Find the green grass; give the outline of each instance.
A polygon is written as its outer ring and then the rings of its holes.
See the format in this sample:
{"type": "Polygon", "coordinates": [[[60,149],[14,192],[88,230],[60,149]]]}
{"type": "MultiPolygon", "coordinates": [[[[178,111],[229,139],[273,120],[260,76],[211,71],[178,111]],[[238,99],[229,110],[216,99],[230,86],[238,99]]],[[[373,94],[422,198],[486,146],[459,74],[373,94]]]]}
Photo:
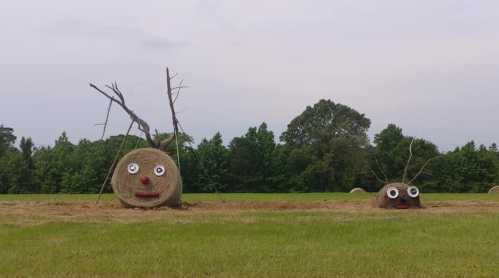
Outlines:
{"type": "MultiPolygon", "coordinates": [[[[451,213],[441,214],[407,211],[389,211],[371,214],[359,214],[354,212],[316,211],[251,211],[221,214],[211,213],[196,214],[179,211],[165,214],[161,219],[132,224],[110,223],[94,223],[46,222],[35,225],[20,225],[0,220],[0,277],[7,277],[195,277],[449,277],[496,277],[499,270],[499,215],[494,212],[451,213]]],[[[373,195],[325,194],[222,194],[225,200],[293,200],[368,201],[373,195]]],[[[424,194],[425,201],[450,201],[454,200],[499,201],[498,195],[476,194],[424,194]]],[[[95,195],[2,195],[0,200],[55,200],[95,200],[95,195]]],[[[185,194],[186,201],[218,200],[220,196],[205,194],[185,194]]],[[[104,200],[111,200],[113,195],[105,195],[104,200]]]]}

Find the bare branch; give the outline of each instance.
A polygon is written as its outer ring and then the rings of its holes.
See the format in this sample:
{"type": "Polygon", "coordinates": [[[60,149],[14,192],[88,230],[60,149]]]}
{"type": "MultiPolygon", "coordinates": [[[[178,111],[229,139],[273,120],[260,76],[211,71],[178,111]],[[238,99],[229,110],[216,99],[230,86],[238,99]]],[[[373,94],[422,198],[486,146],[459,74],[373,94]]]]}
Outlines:
{"type": "Polygon", "coordinates": [[[174,73],[168,78],[171,80],[172,80],[179,75],[177,74],[179,73],[174,73]]]}
{"type": "Polygon", "coordinates": [[[384,185],[384,184],[387,182],[383,180],[379,178],[379,177],[372,168],[369,167],[369,169],[373,175],[374,175],[376,179],[384,185]]]}
{"type": "Polygon", "coordinates": [[[412,182],[413,182],[422,174],[425,169],[429,164],[430,163],[434,160],[443,156],[441,155],[434,157],[426,161],[419,171],[408,183],[409,186],[412,182]]]}
{"type": "Polygon", "coordinates": [[[116,82],[111,85],[111,86],[107,85],[105,86],[109,89],[115,94],[117,98],[114,97],[99,88],[95,84],[90,84],[90,87],[94,89],[109,99],[117,104],[128,114],[132,121],[136,122],[138,125],[138,129],[143,132],[148,142],[152,147],[157,148],[159,147],[153,140],[150,133],[150,128],[146,121],[137,116],[131,109],[126,106],[125,101],[123,94],[118,87],[116,82]]]}
{"type": "Polygon", "coordinates": [[[166,151],[168,147],[176,138],[175,134],[171,134],[167,139],[163,140],[160,142],[159,147],[160,149],[166,151]]]}
{"type": "Polygon", "coordinates": [[[405,181],[407,177],[407,172],[413,155],[412,148],[413,144],[415,139],[413,137],[412,139],[409,148],[409,152],[410,154],[407,162],[405,167],[402,179],[402,183],[405,183],[405,181]]]}
{"type": "Polygon", "coordinates": [[[101,140],[103,140],[105,136],[105,133],[107,128],[110,115],[110,113],[113,101],[111,100],[110,99],[107,111],[107,113],[105,121],[103,125],[103,129],[101,137],[101,140]]]}
{"type": "Polygon", "coordinates": [[[100,189],[97,201],[97,205],[98,204],[101,198],[103,192],[107,183],[117,164],[121,153],[126,143],[131,130],[135,122],[132,120],[128,129],[121,143],[117,153],[109,169],[105,179],[100,189]]]}
{"type": "Polygon", "coordinates": [[[108,98],[112,101],[117,102],[115,103],[119,103],[118,100],[117,100],[113,97],[108,94],[99,88],[95,85],[91,83],[88,85],[94,89],[108,98]]]}
{"type": "Polygon", "coordinates": [[[179,92],[177,92],[173,100],[173,103],[177,103],[176,102],[179,96],[179,92]]]}
{"type": "MultiPolygon", "coordinates": [[[[109,90],[105,91],[93,84],[89,86],[110,100],[110,103],[116,103],[127,113],[133,122],[137,123],[139,129],[145,136],[148,143],[153,147],[165,150],[171,142],[175,139],[178,141],[179,128],[180,124],[177,117],[174,105],[180,94],[181,89],[187,88],[189,87],[183,85],[184,80],[181,80],[177,86],[173,87],[171,85],[171,80],[175,78],[178,74],[170,75],[169,67],[166,69],[167,79],[167,91],[174,129],[174,133],[164,140],[160,141],[159,137],[159,133],[156,129],[156,138],[152,139],[150,127],[147,122],[142,119],[126,105],[125,98],[123,93],[118,86],[117,81],[105,86],[109,90]]],[[[108,108],[108,114],[106,118],[106,122],[100,125],[104,125],[103,136],[104,136],[108,121],[110,108],[111,104],[108,108]]]]}
{"type": "Polygon", "coordinates": [[[185,80],[181,80],[178,86],[172,87],[171,90],[176,90],[180,89],[189,88],[189,86],[186,86],[182,85],[184,81],[185,80]]]}
{"type": "Polygon", "coordinates": [[[176,115],[174,104],[177,97],[181,89],[185,87],[185,86],[181,85],[183,84],[183,79],[178,86],[174,88],[177,90],[177,94],[174,101],[173,94],[173,90],[174,90],[171,85],[171,81],[177,74],[173,75],[175,76],[170,76],[170,73],[169,68],[166,68],[166,74],[167,86],[166,91],[168,96],[170,109],[171,111],[173,125],[174,129],[174,133],[172,135],[158,143],[158,147],[163,150],[166,151],[166,150],[171,143],[176,139],[178,132],[178,125],[179,123],[177,118],[176,115]]]}
{"type": "MultiPolygon", "coordinates": [[[[169,100],[169,104],[171,112],[174,130],[174,135],[176,136],[178,132],[179,128],[178,127],[178,123],[179,123],[177,118],[174,105],[173,92],[171,84],[171,80],[169,68],[166,69],[167,79],[167,93],[169,100]]],[[[179,87],[180,87],[182,87],[183,80],[182,80],[179,87]]],[[[179,93],[180,89],[180,88],[178,90],[179,93]]]]}
{"type": "Polygon", "coordinates": [[[181,123],[179,122],[178,121],[179,128],[182,133],[186,134],[186,133],[181,123]]]}
{"type": "Polygon", "coordinates": [[[187,86],[183,86],[184,79],[183,81],[183,79],[179,82],[179,86],[173,88],[172,90],[177,90],[176,95],[174,98],[173,102],[174,104],[177,100],[180,94],[181,89],[186,88],[190,88],[187,86]]]}

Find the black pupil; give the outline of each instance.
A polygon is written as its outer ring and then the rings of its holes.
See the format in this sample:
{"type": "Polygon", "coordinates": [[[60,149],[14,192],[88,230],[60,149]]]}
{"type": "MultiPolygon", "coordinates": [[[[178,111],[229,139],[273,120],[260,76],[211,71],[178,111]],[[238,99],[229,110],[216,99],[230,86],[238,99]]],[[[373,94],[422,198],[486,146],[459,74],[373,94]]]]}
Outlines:
{"type": "Polygon", "coordinates": [[[161,168],[157,168],[156,171],[158,173],[162,173],[163,171],[163,169],[161,168]]]}
{"type": "Polygon", "coordinates": [[[390,193],[390,195],[394,197],[395,195],[396,197],[396,193],[397,194],[395,190],[391,190],[390,193]]]}
{"type": "Polygon", "coordinates": [[[411,188],[411,194],[416,195],[417,194],[417,190],[413,188],[412,190],[411,188]]]}

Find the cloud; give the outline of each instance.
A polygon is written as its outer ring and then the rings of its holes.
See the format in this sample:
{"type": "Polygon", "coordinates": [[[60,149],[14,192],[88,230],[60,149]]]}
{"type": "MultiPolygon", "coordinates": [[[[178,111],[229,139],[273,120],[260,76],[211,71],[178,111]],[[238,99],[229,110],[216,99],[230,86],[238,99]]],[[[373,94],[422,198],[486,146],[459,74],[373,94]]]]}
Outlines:
{"type": "MultiPolygon", "coordinates": [[[[1,35],[0,70],[1,94],[0,120],[16,129],[20,136],[33,136],[37,144],[49,144],[65,129],[74,141],[82,137],[95,138],[99,133],[91,124],[100,120],[107,104],[89,91],[88,82],[104,83],[117,80],[127,96],[132,107],[153,126],[163,130],[168,128],[169,116],[161,93],[164,89],[164,66],[169,65],[184,78],[190,87],[181,97],[178,103],[184,128],[198,140],[220,131],[226,142],[265,120],[278,136],[291,119],[321,98],[327,98],[350,106],[367,115],[373,123],[370,133],[374,135],[392,121],[402,127],[407,134],[431,139],[443,149],[450,149],[471,139],[487,144],[499,140],[499,131],[489,127],[499,125],[493,105],[499,102],[499,48],[498,18],[499,1],[426,1],[374,0],[352,1],[261,0],[247,1],[219,0],[149,1],[145,4],[134,0],[80,1],[47,0],[42,2],[34,1],[28,10],[21,1],[10,1],[0,12],[1,35]]],[[[116,114],[109,133],[123,132],[128,126],[127,115],[116,114]]]]}

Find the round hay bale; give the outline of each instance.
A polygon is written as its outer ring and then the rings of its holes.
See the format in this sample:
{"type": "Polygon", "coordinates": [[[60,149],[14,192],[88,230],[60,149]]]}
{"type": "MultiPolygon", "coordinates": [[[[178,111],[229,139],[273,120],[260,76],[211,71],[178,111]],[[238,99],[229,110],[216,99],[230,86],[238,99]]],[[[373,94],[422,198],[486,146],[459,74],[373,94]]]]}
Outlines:
{"type": "Polygon", "coordinates": [[[348,193],[366,193],[366,190],[362,189],[364,188],[357,187],[355,188],[354,188],[348,193]]]}
{"type": "Polygon", "coordinates": [[[421,208],[420,195],[419,189],[417,187],[408,185],[403,183],[392,183],[386,185],[379,191],[376,199],[376,203],[377,207],[381,208],[390,209],[400,209],[421,208]]]}
{"type": "Polygon", "coordinates": [[[494,186],[487,192],[490,193],[499,193],[499,186],[494,186]]]}
{"type": "Polygon", "coordinates": [[[141,148],[133,151],[125,155],[119,162],[116,167],[111,181],[113,190],[116,195],[123,204],[128,207],[139,207],[148,208],[166,205],[172,207],[179,206],[181,201],[180,191],[181,185],[181,179],[179,171],[173,160],[165,153],[157,149],[149,148],[141,148]]]}

